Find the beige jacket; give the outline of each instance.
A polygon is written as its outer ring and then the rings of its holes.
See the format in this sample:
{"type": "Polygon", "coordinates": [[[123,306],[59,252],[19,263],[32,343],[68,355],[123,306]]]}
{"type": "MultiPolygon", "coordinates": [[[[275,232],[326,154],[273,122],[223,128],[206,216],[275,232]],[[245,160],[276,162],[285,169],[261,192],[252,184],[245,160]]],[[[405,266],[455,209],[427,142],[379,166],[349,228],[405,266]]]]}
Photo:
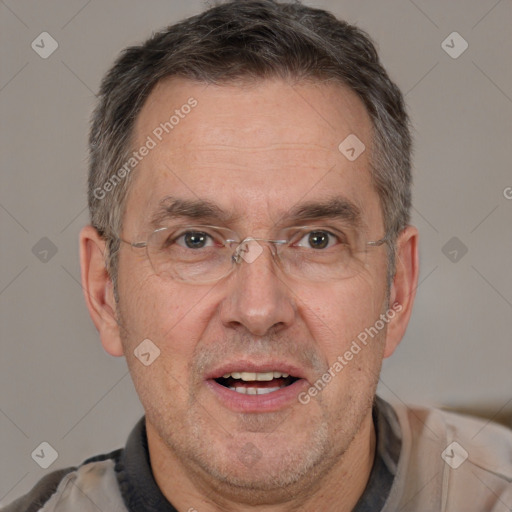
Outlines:
{"type": "MultiPolygon", "coordinates": [[[[402,442],[398,462],[387,461],[395,476],[388,498],[381,512],[512,512],[512,431],[493,423],[427,408],[410,408],[400,405],[393,407],[397,417],[387,414],[388,426],[402,442]]],[[[54,473],[55,478],[45,478],[28,494],[5,508],[3,512],[99,512],[130,512],[124,504],[114,469],[115,461],[107,455],[105,460],[85,463],[78,467],[54,473]]],[[[147,510],[139,505],[136,512],[147,510]]],[[[381,442],[386,443],[385,437],[381,442]]]]}

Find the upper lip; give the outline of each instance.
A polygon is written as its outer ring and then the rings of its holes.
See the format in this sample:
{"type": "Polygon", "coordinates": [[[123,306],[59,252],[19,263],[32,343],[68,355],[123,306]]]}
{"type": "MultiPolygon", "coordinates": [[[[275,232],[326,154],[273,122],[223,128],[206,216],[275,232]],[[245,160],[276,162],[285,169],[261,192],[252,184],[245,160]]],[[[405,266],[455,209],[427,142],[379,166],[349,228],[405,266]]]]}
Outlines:
{"type": "Polygon", "coordinates": [[[239,372],[243,372],[264,373],[274,371],[288,374],[292,377],[305,379],[306,377],[304,372],[299,366],[291,364],[288,362],[276,360],[269,360],[258,362],[241,359],[242,360],[233,361],[223,364],[208,372],[205,377],[207,379],[217,379],[228,373],[239,372]]]}

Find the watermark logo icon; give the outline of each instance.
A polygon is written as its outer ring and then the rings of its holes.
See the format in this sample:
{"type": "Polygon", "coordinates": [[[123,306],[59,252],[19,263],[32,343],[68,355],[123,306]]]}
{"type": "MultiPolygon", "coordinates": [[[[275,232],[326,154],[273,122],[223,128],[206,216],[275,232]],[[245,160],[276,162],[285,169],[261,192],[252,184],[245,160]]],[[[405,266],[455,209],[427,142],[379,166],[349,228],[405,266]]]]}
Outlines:
{"type": "Polygon", "coordinates": [[[57,41],[47,32],[42,32],[32,41],[31,46],[32,48],[41,58],[46,59],[50,57],[57,49],[59,45],[57,41]]]}
{"type": "Polygon", "coordinates": [[[446,449],[442,452],[441,457],[452,469],[456,469],[462,465],[468,457],[468,453],[458,442],[454,441],[448,445],[446,449]]]}
{"type": "Polygon", "coordinates": [[[42,237],[32,248],[32,253],[43,263],[47,263],[57,252],[57,248],[53,242],[46,237],[42,237]]]}
{"type": "Polygon", "coordinates": [[[255,240],[249,240],[242,243],[242,245],[238,248],[237,255],[238,258],[242,257],[241,258],[248,263],[252,263],[262,254],[263,250],[262,246],[255,240]]]}
{"type": "Polygon", "coordinates": [[[453,32],[447,36],[447,37],[441,44],[442,49],[453,59],[459,58],[467,49],[469,45],[467,41],[457,32],[453,32]]]}
{"type": "Polygon", "coordinates": [[[354,134],[350,134],[339,144],[338,149],[349,161],[353,162],[364,152],[366,148],[363,142],[354,134]]]}
{"type": "Polygon", "coordinates": [[[134,354],[144,366],[148,366],[152,364],[160,355],[160,349],[149,339],[145,339],[134,349],[134,354]]]}
{"type": "Polygon", "coordinates": [[[446,257],[453,263],[457,263],[467,254],[468,250],[467,246],[461,241],[458,237],[454,236],[443,246],[441,250],[446,257]]]}
{"type": "Polygon", "coordinates": [[[248,442],[243,446],[238,454],[238,458],[245,466],[250,467],[254,466],[257,462],[261,459],[262,455],[261,451],[252,443],[248,442]]]}
{"type": "Polygon", "coordinates": [[[58,457],[58,452],[47,442],[42,442],[35,448],[31,454],[32,459],[38,464],[41,468],[46,469],[52,465],[56,461],[58,457]]]}

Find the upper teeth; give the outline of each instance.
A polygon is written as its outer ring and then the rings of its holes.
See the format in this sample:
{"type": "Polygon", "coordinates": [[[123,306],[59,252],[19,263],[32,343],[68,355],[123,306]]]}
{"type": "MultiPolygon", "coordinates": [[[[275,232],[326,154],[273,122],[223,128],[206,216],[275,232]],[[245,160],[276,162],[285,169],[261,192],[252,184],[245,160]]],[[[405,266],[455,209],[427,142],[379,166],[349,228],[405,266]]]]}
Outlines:
{"type": "Polygon", "coordinates": [[[226,379],[229,378],[240,379],[244,381],[270,381],[276,378],[287,378],[290,374],[283,373],[276,371],[269,372],[264,372],[260,373],[252,372],[237,372],[227,373],[222,376],[226,379]]]}

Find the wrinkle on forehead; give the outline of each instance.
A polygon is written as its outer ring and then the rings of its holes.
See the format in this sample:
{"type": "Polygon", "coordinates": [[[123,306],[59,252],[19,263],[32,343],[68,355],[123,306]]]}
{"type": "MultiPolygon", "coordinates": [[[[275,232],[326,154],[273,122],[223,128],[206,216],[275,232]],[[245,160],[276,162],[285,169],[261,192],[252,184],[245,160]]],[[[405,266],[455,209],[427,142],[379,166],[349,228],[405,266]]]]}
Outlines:
{"type": "Polygon", "coordinates": [[[247,170],[269,174],[293,169],[297,170],[302,169],[313,171],[326,172],[333,167],[342,156],[338,150],[314,144],[303,143],[287,144],[273,143],[275,144],[256,147],[250,147],[235,145],[215,145],[198,143],[171,149],[166,154],[167,158],[180,162],[180,167],[185,170],[194,170],[198,168],[218,169],[227,170],[231,169],[236,172],[247,170]]]}
{"type": "Polygon", "coordinates": [[[283,82],[263,81],[255,87],[243,88],[230,85],[208,86],[184,80],[171,80],[155,88],[136,122],[136,144],[144,142],[150,132],[192,96],[199,104],[176,125],[138,166],[131,190],[140,197],[126,211],[135,220],[135,215],[147,217],[164,195],[178,195],[184,199],[203,199],[216,202],[226,210],[243,212],[249,225],[269,222],[279,209],[291,207],[301,200],[326,198],[326,194],[344,194],[366,214],[378,198],[372,189],[368,149],[355,162],[349,162],[338,149],[339,143],[354,131],[370,150],[372,123],[363,104],[353,92],[337,84],[291,86],[283,82]]]}
{"type": "Polygon", "coordinates": [[[214,85],[195,82],[177,77],[160,82],[155,87],[138,117],[135,128],[136,142],[143,142],[148,134],[192,96],[199,103],[168,135],[175,146],[191,142],[189,136],[196,140],[200,137],[203,142],[208,143],[228,138],[244,143],[244,147],[252,145],[254,135],[268,138],[268,143],[272,143],[277,129],[281,140],[292,143],[308,143],[321,141],[325,147],[335,148],[349,133],[356,133],[367,146],[370,142],[372,123],[365,106],[356,94],[347,87],[338,83],[301,83],[292,85],[282,80],[274,79],[258,81],[248,87],[229,84],[214,85]],[[180,130],[180,123],[194,124],[193,132],[186,135],[180,130]],[[247,135],[250,140],[243,140],[247,135]]]}
{"type": "Polygon", "coordinates": [[[243,151],[247,150],[252,151],[281,150],[283,151],[300,149],[301,150],[309,150],[313,151],[318,150],[324,150],[329,152],[333,151],[333,147],[307,142],[295,142],[293,143],[273,143],[261,145],[248,145],[226,144],[189,143],[189,144],[178,146],[173,145],[173,149],[170,153],[176,153],[181,149],[186,150],[200,148],[198,149],[213,150],[227,150],[243,151]]]}

